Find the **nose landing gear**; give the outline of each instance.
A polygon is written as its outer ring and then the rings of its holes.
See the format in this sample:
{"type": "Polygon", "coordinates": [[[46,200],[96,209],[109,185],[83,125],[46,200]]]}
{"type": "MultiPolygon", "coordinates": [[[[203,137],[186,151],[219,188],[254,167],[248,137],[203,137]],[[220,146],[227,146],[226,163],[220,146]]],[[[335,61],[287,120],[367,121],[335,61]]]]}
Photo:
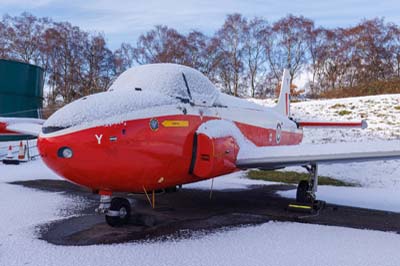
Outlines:
{"type": "Polygon", "coordinates": [[[128,223],[130,218],[131,212],[131,208],[130,203],[127,199],[118,197],[111,199],[110,209],[109,207],[109,209],[106,213],[105,217],[106,221],[110,226],[115,227],[121,226],[128,223]]]}
{"type": "Polygon", "coordinates": [[[101,194],[99,207],[96,210],[97,213],[104,213],[107,224],[113,227],[118,227],[128,223],[130,218],[131,212],[131,207],[130,203],[126,198],[116,197],[111,199],[111,193],[101,194]]]}

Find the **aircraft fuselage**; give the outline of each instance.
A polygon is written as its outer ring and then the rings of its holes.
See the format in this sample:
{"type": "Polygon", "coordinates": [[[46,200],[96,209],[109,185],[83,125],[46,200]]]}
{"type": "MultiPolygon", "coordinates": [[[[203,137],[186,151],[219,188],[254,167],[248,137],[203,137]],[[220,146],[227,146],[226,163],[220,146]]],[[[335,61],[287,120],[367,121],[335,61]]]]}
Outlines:
{"type": "Polygon", "coordinates": [[[97,191],[143,192],[143,189],[150,190],[159,189],[198,181],[205,178],[194,175],[192,170],[192,166],[195,133],[201,124],[213,119],[223,119],[233,121],[243,135],[257,146],[293,145],[301,143],[302,137],[302,132],[293,121],[271,110],[257,110],[246,108],[192,106],[188,104],[181,104],[158,107],[146,111],[145,116],[142,111],[133,112],[127,120],[105,125],[101,123],[87,127],[79,125],[54,132],[41,134],[38,139],[38,145],[40,153],[47,166],[66,179],[97,191]],[[72,150],[72,156],[68,159],[62,154],[64,147],[72,150]]]}

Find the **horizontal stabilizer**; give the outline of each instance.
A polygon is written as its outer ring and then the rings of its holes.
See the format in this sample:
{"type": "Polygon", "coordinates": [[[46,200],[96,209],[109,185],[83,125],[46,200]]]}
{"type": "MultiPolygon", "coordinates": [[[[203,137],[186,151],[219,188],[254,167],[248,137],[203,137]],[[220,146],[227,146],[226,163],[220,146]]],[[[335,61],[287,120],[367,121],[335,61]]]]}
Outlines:
{"type": "Polygon", "coordinates": [[[23,134],[34,136],[38,136],[40,133],[42,129],[42,125],[31,123],[17,123],[19,124],[14,124],[7,126],[7,129],[11,131],[18,132],[18,133],[23,134]]]}
{"type": "Polygon", "coordinates": [[[363,121],[355,122],[346,122],[348,121],[342,122],[334,122],[314,121],[296,121],[299,127],[314,127],[321,128],[330,127],[349,128],[360,128],[364,129],[368,127],[366,120],[361,120],[363,121]]]}
{"type": "Polygon", "coordinates": [[[0,135],[13,135],[24,134],[28,135],[37,136],[40,134],[42,126],[45,121],[45,120],[41,119],[31,118],[16,118],[0,117],[0,135]]]}

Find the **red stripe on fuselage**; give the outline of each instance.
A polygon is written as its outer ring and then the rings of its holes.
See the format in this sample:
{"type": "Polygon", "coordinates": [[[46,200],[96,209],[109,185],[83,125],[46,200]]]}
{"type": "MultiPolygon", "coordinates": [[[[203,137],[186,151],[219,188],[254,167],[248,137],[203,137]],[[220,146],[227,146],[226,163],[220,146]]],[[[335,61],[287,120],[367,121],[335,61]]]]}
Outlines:
{"type": "Polygon", "coordinates": [[[300,133],[291,132],[283,131],[281,133],[280,141],[278,144],[276,141],[277,136],[276,135],[276,129],[272,129],[259,127],[237,122],[235,122],[236,125],[247,139],[251,140],[255,145],[260,147],[263,146],[289,145],[299,144],[302,140],[303,135],[300,133]]]}

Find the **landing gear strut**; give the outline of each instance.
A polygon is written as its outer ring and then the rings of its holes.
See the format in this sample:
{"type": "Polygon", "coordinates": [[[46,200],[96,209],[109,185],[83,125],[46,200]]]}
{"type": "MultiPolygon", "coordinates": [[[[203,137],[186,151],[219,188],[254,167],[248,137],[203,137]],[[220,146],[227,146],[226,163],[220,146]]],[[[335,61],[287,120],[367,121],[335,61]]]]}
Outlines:
{"type": "Polygon", "coordinates": [[[318,215],[320,210],[324,208],[325,202],[316,199],[316,195],[318,184],[318,169],[317,164],[312,164],[308,166],[304,166],[307,170],[309,174],[309,179],[300,181],[297,188],[296,199],[296,203],[292,203],[288,205],[288,210],[292,211],[301,212],[306,212],[312,214],[311,216],[303,216],[300,218],[305,218],[313,216],[318,215]]]}
{"type": "Polygon", "coordinates": [[[115,227],[121,226],[128,223],[130,218],[131,210],[130,202],[127,199],[119,197],[113,198],[111,200],[111,195],[101,195],[100,200],[100,204],[96,211],[96,212],[105,214],[105,219],[108,225],[115,227]]]}
{"type": "Polygon", "coordinates": [[[309,180],[304,180],[300,181],[297,190],[296,197],[296,201],[300,203],[309,203],[313,204],[316,200],[316,197],[315,193],[317,192],[318,182],[318,169],[317,164],[312,164],[309,166],[304,166],[307,170],[309,173],[309,180]]]}

